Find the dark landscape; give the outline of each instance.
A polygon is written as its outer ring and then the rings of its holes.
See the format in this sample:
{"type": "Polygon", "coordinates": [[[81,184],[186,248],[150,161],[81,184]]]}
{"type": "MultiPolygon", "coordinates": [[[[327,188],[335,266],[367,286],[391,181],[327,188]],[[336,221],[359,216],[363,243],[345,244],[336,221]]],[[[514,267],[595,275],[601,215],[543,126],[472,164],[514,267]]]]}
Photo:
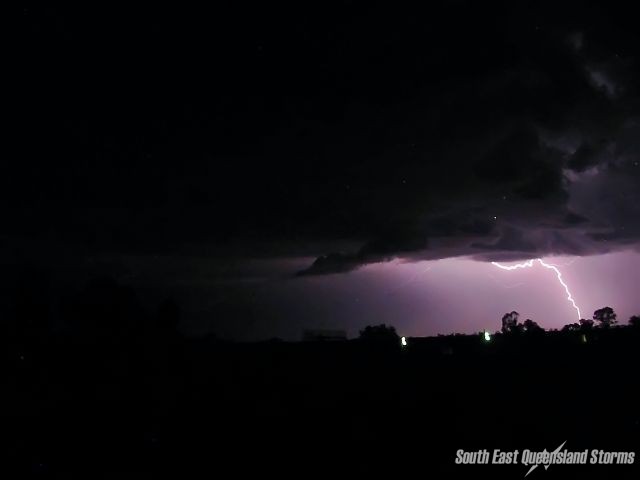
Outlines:
{"type": "MultiPolygon", "coordinates": [[[[245,344],[208,338],[186,338],[177,332],[179,309],[169,301],[154,315],[143,315],[132,292],[106,280],[95,282],[68,307],[71,328],[48,331],[45,317],[30,309],[15,312],[14,323],[5,323],[2,335],[3,431],[4,466],[26,474],[94,476],[98,470],[106,479],[146,474],[154,478],[199,478],[222,471],[236,475],[387,474],[423,471],[425,478],[472,474],[474,467],[499,478],[521,478],[527,468],[520,465],[459,466],[453,463],[458,449],[551,449],[565,441],[572,450],[637,451],[640,436],[639,387],[640,326],[637,318],[625,326],[589,320],[547,333],[530,320],[521,323],[509,312],[497,333],[400,339],[391,326],[370,326],[353,340],[266,341],[245,344]]],[[[569,467],[572,474],[608,475],[612,466],[555,466],[547,473],[563,479],[569,467]]],[[[636,478],[637,464],[616,466],[614,478],[636,478]]]]}

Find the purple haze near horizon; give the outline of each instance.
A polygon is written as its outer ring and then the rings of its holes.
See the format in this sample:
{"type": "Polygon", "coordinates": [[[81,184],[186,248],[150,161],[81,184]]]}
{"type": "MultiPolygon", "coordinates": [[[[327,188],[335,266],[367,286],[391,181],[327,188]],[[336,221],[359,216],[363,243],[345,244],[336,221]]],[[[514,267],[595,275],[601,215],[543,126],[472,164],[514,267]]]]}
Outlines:
{"type": "MultiPolygon", "coordinates": [[[[261,313],[255,318],[258,323],[264,318],[264,325],[256,325],[254,340],[276,336],[286,339],[298,339],[304,328],[345,329],[352,338],[366,325],[384,323],[395,326],[400,335],[423,336],[453,333],[471,333],[486,329],[494,331],[499,329],[502,314],[514,310],[519,311],[521,320],[531,318],[547,329],[558,328],[577,321],[577,316],[554,272],[536,263],[532,268],[504,271],[489,263],[465,258],[451,258],[433,261],[408,262],[396,261],[368,265],[350,273],[261,282],[252,292],[252,308],[261,313]]],[[[590,318],[597,308],[610,305],[617,312],[620,323],[626,323],[630,315],[640,314],[640,253],[628,251],[584,257],[543,257],[545,261],[558,266],[584,318],[590,318]]],[[[232,326],[227,334],[232,337],[237,336],[232,326]]]]}

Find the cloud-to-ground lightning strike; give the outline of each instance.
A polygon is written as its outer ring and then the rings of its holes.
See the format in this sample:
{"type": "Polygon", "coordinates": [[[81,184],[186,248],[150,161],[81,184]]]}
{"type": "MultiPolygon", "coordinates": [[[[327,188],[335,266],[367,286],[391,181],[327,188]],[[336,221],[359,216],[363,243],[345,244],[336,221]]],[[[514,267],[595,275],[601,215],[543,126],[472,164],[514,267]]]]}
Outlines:
{"type": "Polygon", "coordinates": [[[517,264],[510,266],[501,265],[500,263],[496,262],[490,262],[495,266],[501,269],[510,271],[521,268],[528,268],[533,267],[534,260],[535,261],[539,262],[542,266],[555,272],[559,282],[564,288],[567,295],[568,302],[570,302],[577,313],[578,319],[581,319],[581,314],[580,310],[572,296],[572,295],[566,283],[562,280],[562,275],[558,268],[555,266],[544,262],[541,258],[529,260],[523,263],[517,264]]]}

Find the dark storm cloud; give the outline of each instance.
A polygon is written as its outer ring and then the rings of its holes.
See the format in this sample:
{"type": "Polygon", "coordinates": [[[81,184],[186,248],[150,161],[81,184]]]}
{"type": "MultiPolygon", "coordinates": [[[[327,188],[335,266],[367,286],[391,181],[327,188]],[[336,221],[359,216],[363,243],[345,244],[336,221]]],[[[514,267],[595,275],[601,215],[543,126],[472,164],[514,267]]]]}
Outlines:
{"type": "MultiPolygon", "coordinates": [[[[420,104],[426,112],[437,112],[435,121],[429,124],[429,115],[425,114],[420,157],[424,163],[412,175],[426,180],[410,186],[429,190],[413,217],[417,248],[413,252],[399,249],[382,257],[364,257],[360,253],[322,256],[305,273],[327,273],[352,269],[362,264],[397,257],[410,258],[424,255],[430,258],[458,254],[486,260],[527,258],[552,254],[587,255],[625,248],[638,242],[637,219],[640,212],[637,201],[640,179],[638,137],[631,132],[637,128],[639,110],[637,50],[629,50],[629,32],[619,33],[617,45],[606,39],[612,25],[605,21],[579,34],[579,43],[564,25],[541,27],[542,33],[527,37],[520,31],[507,39],[518,44],[520,57],[512,65],[470,70],[467,82],[446,82],[437,93],[447,100],[448,113],[435,97],[429,104],[420,104]],[[491,227],[471,238],[464,232],[454,211],[461,208],[472,209],[479,222],[490,222],[491,227]],[[422,249],[439,235],[462,247],[455,249],[422,249]],[[455,127],[446,123],[451,112],[456,112],[455,127]],[[444,212],[436,222],[433,217],[438,210],[444,212]]],[[[402,168],[397,156],[389,155],[390,164],[402,168]]]]}
{"type": "Polygon", "coordinates": [[[143,256],[203,249],[220,258],[317,256],[304,274],[341,272],[400,256],[411,259],[469,255],[484,259],[564,253],[584,255],[637,243],[638,140],[637,129],[640,107],[637,30],[624,9],[605,14],[599,5],[511,2],[442,2],[431,5],[429,12],[353,2],[320,10],[302,5],[258,7],[250,12],[232,6],[200,11],[88,11],[32,10],[25,17],[23,84],[26,92],[22,115],[24,158],[12,164],[3,179],[4,233],[14,238],[45,238],[89,254],[108,252],[143,256]]]}
{"type": "Polygon", "coordinates": [[[519,230],[511,228],[507,228],[502,234],[496,242],[490,244],[486,243],[477,243],[472,245],[472,246],[482,250],[491,250],[499,252],[518,252],[531,256],[537,249],[535,244],[529,239],[527,234],[519,230]]]}
{"type": "Polygon", "coordinates": [[[598,157],[603,147],[598,148],[584,142],[570,157],[567,166],[574,171],[583,171],[600,163],[601,159],[598,157]]]}

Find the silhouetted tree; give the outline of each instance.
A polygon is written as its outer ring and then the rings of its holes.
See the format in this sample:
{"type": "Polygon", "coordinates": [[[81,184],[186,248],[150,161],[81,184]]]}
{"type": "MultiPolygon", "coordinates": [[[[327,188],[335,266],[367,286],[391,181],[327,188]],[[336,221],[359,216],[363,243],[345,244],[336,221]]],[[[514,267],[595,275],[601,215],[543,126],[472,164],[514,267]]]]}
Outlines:
{"type": "Polygon", "coordinates": [[[579,331],[580,329],[580,324],[578,323],[573,323],[565,325],[564,325],[562,329],[560,330],[563,332],[568,332],[579,331]]]}
{"type": "Polygon", "coordinates": [[[522,331],[522,326],[518,325],[518,321],[519,313],[515,311],[504,314],[502,320],[502,327],[501,331],[505,334],[514,333],[518,333],[522,331]]]}
{"type": "Polygon", "coordinates": [[[398,334],[393,326],[387,326],[384,324],[379,324],[381,325],[368,326],[361,330],[359,338],[364,342],[380,344],[398,344],[399,340],[398,334]]]}
{"type": "Polygon", "coordinates": [[[607,306],[602,308],[595,311],[593,315],[593,319],[598,322],[600,328],[608,328],[616,323],[617,323],[617,316],[613,309],[607,306]]]}
{"type": "Polygon", "coordinates": [[[629,318],[629,326],[636,328],[640,328],[640,316],[638,315],[634,315],[629,318]]]}
{"type": "Polygon", "coordinates": [[[586,331],[592,330],[594,326],[594,321],[590,319],[580,319],[579,323],[580,325],[580,329],[586,331]]]}
{"type": "Polygon", "coordinates": [[[544,329],[541,327],[534,321],[530,319],[526,319],[523,323],[523,327],[525,332],[528,333],[543,333],[544,329]]]}

